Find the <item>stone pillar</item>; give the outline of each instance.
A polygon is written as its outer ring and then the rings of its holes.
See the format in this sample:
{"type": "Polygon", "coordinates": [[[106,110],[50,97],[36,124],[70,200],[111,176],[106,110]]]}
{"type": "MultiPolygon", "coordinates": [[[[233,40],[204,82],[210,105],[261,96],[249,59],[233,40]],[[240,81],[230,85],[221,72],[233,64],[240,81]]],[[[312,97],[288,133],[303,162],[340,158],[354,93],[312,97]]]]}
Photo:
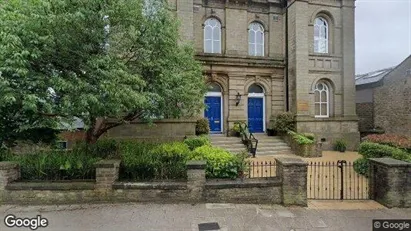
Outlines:
{"type": "Polygon", "coordinates": [[[373,159],[370,159],[370,173],[369,188],[370,198],[389,208],[395,207],[406,208],[411,208],[411,163],[406,162],[389,158],[377,158],[373,159]]]}
{"type": "Polygon", "coordinates": [[[189,194],[188,196],[190,202],[201,202],[203,199],[203,193],[206,180],[205,172],[206,166],[206,161],[188,161],[187,164],[187,186],[189,194]]]}
{"type": "Polygon", "coordinates": [[[96,163],[95,162],[96,172],[96,182],[95,189],[102,190],[108,190],[112,189],[112,186],[114,182],[118,180],[119,174],[119,172],[120,160],[102,160],[96,163]]]}
{"type": "Polygon", "coordinates": [[[14,162],[0,162],[0,190],[5,190],[5,187],[10,183],[20,178],[20,168],[18,163],[14,162]]]}
{"type": "Polygon", "coordinates": [[[282,203],[287,206],[288,205],[292,205],[307,206],[307,163],[299,158],[276,158],[277,166],[277,176],[279,176],[282,181],[282,194],[281,192],[282,203]]]}

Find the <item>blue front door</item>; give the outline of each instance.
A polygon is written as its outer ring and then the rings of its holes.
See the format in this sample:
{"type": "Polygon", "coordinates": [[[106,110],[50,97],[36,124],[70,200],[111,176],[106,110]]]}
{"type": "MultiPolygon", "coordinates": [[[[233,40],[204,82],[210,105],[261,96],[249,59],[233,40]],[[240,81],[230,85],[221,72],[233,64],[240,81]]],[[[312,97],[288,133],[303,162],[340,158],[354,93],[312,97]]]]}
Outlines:
{"type": "Polygon", "coordinates": [[[250,132],[256,133],[260,132],[264,132],[263,123],[264,123],[263,118],[263,98],[248,98],[248,125],[250,132]]]}
{"type": "Polygon", "coordinates": [[[209,119],[210,131],[215,133],[217,132],[221,132],[221,126],[222,122],[221,117],[221,97],[217,96],[207,96],[205,99],[206,108],[205,111],[205,118],[209,119]]]}

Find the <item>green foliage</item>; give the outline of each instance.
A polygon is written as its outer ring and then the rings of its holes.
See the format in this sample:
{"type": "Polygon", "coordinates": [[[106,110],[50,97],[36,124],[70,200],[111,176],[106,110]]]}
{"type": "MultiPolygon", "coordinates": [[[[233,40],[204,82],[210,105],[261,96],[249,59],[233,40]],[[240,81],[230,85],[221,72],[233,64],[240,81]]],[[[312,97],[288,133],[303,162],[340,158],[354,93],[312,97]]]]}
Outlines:
{"type": "Polygon", "coordinates": [[[285,133],[289,131],[295,131],[296,120],[295,119],[295,114],[291,112],[283,112],[278,114],[277,114],[274,121],[274,129],[279,132],[281,133],[285,133]]]}
{"type": "Polygon", "coordinates": [[[210,145],[210,141],[208,137],[206,136],[200,136],[198,137],[194,137],[185,139],[184,142],[189,148],[191,150],[193,150],[199,147],[206,145],[210,145]]]}
{"type": "Polygon", "coordinates": [[[303,133],[302,135],[308,138],[309,139],[314,141],[315,139],[315,134],[311,133],[303,133]]]}
{"type": "Polygon", "coordinates": [[[93,157],[99,157],[105,159],[110,159],[115,158],[119,156],[119,145],[117,141],[113,139],[102,139],[95,142],[97,143],[92,144],[88,144],[84,142],[80,142],[78,143],[74,146],[74,150],[78,152],[83,152],[93,157]]]}
{"type": "MultiPolygon", "coordinates": [[[[390,157],[395,159],[404,161],[409,162],[411,162],[411,153],[406,152],[404,149],[393,147],[386,145],[369,142],[364,142],[360,144],[359,149],[359,153],[364,157],[362,158],[367,160],[370,158],[377,158],[390,157]]],[[[364,165],[363,169],[367,168],[367,169],[362,171],[368,172],[366,171],[368,171],[368,165],[364,165]]],[[[357,172],[362,173],[360,172],[356,170],[357,172]]]]}
{"type": "Polygon", "coordinates": [[[243,122],[235,122],[233,127],[232,130],[232,131],[240,133],[238,132],[241,132],[241,123],[243,122]]]}
{"type": "Polygon", "coordinates": [[[354,170],[359,174],[363,175],[368,176],[369,166],[369,160],[365,158],[362,158],[355,160],[353,164],[354,170]]]}
{"type": "Polygon", "coordinates": [[[23,115],[21,124],[17,124],[17,128],[38,128],[61,119],[68,120],[74,117],[80,118],[90,132],[88,141],[92,142],[114,126],[137,119],[150,121],[154,118],[176,118],[195,115],[203,108],[203,98],[206,88],[203,79],[201,66],[194,58],[194,51],[191,46],[180,43],[177,21],[164,4],[158,4],[154,7],[144,8],[144,0],[114,0],[110,1],[92,0],[15,0],[2,2],[0,10],[0,108],[0,116],[13,117],[4,107],[17,107],[23,115]],[[118,119],[110,124],[107,118],[118,119]]]}
{"type": "Polygon", "coordinates": [[[208,119],[204,118],[200,118],[202,119],[197,120],[196,125],[196,129],[195,127],[196,133],[197,136],[202,135],[209,134],[210,130],[209,123],[208,119]]]}
{"type": "Polygon", "coordinates": [[[337,139],[334,145],[334,150],[342,152],[344,152],[346,149],[347,144],[345,140],[339,139],[338,141],[337,139]]]}
{"type": "Polygon", "coordinates": [[[82,152],[70,151],[44,151],[40,152],[15,155],[10,153],[2,158],[5,161],[14,161],[20,164],[22,180],[60,180],[64,179],[69,180],[93,178],[95,177],[94,170],[95,172],[94,163],[102,158],[92,157],[82,152]]]}
{"type": "Polygon", "coordinates": [[[194,150],[194,151],[190,156],[191,160],[207,160],[206,177],[209,178],[229,178],[234,179],[238,177],[240,171],[244,171],[244,167],[245,167],[244,163],[245,155],[234,155],[220,148],[208,146],[203,146],[194,150]]]}
{"type": "Polygon", "coordinates": [[[309,138],[308,138],[302,134],[297,133],[289,130],[288,133],[292,138],[294,140],[299,144],[301,145],[305,145],[314,144],[314,140],[313,140],[309,138]]]}
{"type": "Polygon", "coordinates": [[[186,162],[190,152],[187,145],[180,142],[158,145],[146,143],[128,142],[122,142],[120,145],[120,149],[122,161],[122,165],[120,171],[120,178],[130,180],[141,180],[164,179],[180,179],[186,177],[186,162]]]}

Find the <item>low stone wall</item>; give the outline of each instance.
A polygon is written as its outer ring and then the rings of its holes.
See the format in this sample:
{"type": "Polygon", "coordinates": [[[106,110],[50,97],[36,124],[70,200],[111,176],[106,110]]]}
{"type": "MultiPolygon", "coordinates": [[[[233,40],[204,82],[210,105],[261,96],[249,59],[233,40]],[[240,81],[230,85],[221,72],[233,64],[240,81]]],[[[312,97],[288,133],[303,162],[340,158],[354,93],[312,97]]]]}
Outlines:
{"type": "Polygon", "coordinates": [[[389,158],[379,158],[377,159],[370,159],[370,198],[373,199],[387,207],[392,208],[392,207],[411,208],[411,163],[406,162],[389,158]]]}
{"type": "Polygon", "coordinates": [[[166,203],[202,203],[206,202],[215,203],[248,203],[298,205],[307,206],[306,184],[307,164],[300,159],[278,158],[277,162],[280,168],[277,172],[277,177],[254,179],[226,180],[206,180],[205,170],[206,166],[206,161],[191,161],[187,163],[187,180],[181,181],[141,182],[118,182],[120,160],[106,160],[96,163],[96,181],[46,182],[18,182],[20,170],[17,163],[9,162],[0,162],[0,203],[5,204],[61,204],[107,202],[143,202],[166,203]],[[289,195],[296,195],[296,200],[289,199],[289,195]]]}
{"type": "Polygon", "coordinates": [[[174,120],[171,119],[167,120],[161,120],[155,121],[152,125],[144,122],[133,122],[129,124],[125,124],[111,129],[107,132],[106,137],[110,138],[119,139],[134,139],[138,140],[159,142],[170,141],[181,141],[186,136],[195,136],[195,130],[196,120],[190,119],[174,120]]]}
{"type": "Polygon", "coordinates": [[[282,185],[280,177],[272,177],[274,178],[260,179],[250,179],[231,181],[226,180],[224,181],[220,180],[216,180],[208,181],[205,186],[205,194],[204,194],[206,202],[219,203],[245,203],[268,204],[282,204],[281,195],[281,189],[282,185]]]}
{"type": "Polygon", "coordinates": [[[322,155],[322,143],[320,142],[312,144],[308,144],[302,145],[298,144],[291,136],[291,135],[286,134],[282,136],[283,140],[289,145],[294,153],[299,156],[304,157],[321,157],[322,155]]]}

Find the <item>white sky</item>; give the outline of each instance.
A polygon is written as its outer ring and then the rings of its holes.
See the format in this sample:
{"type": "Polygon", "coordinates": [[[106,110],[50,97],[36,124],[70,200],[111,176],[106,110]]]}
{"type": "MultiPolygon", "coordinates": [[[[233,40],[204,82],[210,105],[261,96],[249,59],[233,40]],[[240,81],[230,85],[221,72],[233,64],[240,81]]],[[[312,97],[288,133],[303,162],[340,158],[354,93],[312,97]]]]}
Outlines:
{"type": "Polygon", "coordinates": [[[356,74],[364,73],[380,69],[397,65],[411,54],[411,0],[356,0],[356,74]]]}

